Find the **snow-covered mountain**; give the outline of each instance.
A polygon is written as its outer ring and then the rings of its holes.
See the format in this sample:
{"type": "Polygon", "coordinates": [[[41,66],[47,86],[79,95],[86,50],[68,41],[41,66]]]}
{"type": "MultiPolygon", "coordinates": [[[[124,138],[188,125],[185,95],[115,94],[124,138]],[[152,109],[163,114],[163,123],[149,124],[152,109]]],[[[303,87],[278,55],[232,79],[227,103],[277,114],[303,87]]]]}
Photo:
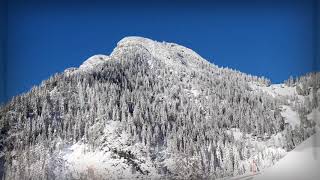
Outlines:
{"type": "Polygon", "coordinates": [[[295,80],[289,79],[285,84],[271,85],[269,80],[226,68],[221,68],[207,61],[190,49],[173,43],[159,42],[140,37],[126,37],[120,41],[110,55],[96,55],[88,59],[78,68],[70,68],[53,76],[28,92],[14,98],[0,109],[0,149],[1,153],[0,166],[2,177],[6,179],[176,179],[205,179],[228,178],[249,173],[255,173],[273,165],[304,140],[315,133],[317,125],[316,115],[319,111],[319,73],[311,73],[295,80]]]}

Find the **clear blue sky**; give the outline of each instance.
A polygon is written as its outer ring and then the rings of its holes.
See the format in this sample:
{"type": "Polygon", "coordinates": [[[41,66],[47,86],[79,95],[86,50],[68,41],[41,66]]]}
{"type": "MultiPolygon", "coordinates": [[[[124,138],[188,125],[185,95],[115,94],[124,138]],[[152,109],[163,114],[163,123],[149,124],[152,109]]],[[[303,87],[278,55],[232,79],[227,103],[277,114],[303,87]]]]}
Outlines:
{"type": "Polygon", "coordinates": [[[54,3],[47,1],[32,1],[27,2],[13,0],[8,3],[7,24],[3,23],[7,29],[5,51],[3,56],[7,61],[6,72],[1,75],[6,78],[5,94],[0,100],[1,101],[28,90],[56,72],[60,72],[69,67],[77,67],[86,59],[95,54],[109,54],[121,38],[134,35],[146,37],[160,41],[174,42],[189,47],[208,60],[219,66],[227,66],[253,75],[264,76],[271,79],[273,83],[280,83],[291,75],[296,76],[312,71],[315,54],[315,8],[312,0],[244,1],[177,1],[156,1],[118,2],[84,2],[74,1],[54,3]]]}

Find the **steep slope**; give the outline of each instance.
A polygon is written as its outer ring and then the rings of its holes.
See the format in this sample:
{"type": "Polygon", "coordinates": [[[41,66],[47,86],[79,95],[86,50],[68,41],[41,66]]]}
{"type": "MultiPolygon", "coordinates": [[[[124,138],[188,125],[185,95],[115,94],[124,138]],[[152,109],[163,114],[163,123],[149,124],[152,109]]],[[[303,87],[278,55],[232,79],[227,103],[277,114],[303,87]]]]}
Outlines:
{"type": "MultiPolygon", "coordinates": [[[[309,138],[290,151],[278,162],[273,165],[271,164],[265,169],[260,169],[252,168],[255,169],[238,176],[223,178],[221,179],[232,179],[236,180],[245,179],[267,179],[311,179],[309,180],[316,179],[320,176],[318,168],[320,161],[319,157],[320,151],[319,147],[320,143],[319,130],[320,130],[319,107],[314,108],[308,105],[309,99],[312,95],[311,93],[303,94],[297,92],[298,87],[302,81],[298,79],[294,84],[280,84],[272,85],[267,87],[263,86],[258,86],[252,85],[252,88],[258,91],[261,90],[270,94],[287,102],[282,107],[281,113],[284,118],[285,122],[289,128],[295,128],[291,133],[291,138],[287,138],[288,142],[276,142],[279,143],[286,143],[290,144],[290,141],[296,139],[294,136],[308,129],[309,128],[301,128],[301,124],[306,116],[308,121],[314,122],[317,124],[314,130],[318,132],[309,138]],[[296,107],[294,104],[304,102],[302,107],[296,107]],[[297,99],[293,101],[292,99],[297,99]]],[[[312,76],[299,77],[303,79],[313,77],[312,76]]],[[[252,162],[252,167],[255,167],[255,162],[252,162]]],[[[315,86],[318,83],[314,83],[315,86]]]]}
{"type": "Polygon", "coordinates": [[[267,169],[253,179],[260,180],[275,179],[292,180],[296,180],[300,179],[311,180],[317,179],[320,177],[320,173],[319,169],[320,165],[320,140],[319,133],[316,134],[309,138],[303,142],[287,155],[273,166],[267,169]]]}
{"type": "Polygon", "coordinates": [[[315,121],[307,117],[308,113],[317,108],[319,99],[304,108],[304,104],[311,101],[299,101],[299,97],[312,97],[307,87],[312,87],[312,92],[318,92],[320,82],[313,83],[313,73],[290,87],[299,86],[302,81],[304,85],[297,89],[301,95],[283,96],[271,94],[263,89],[269,89],[269,80],[249,75],[226,68],[221,68],[210,63],[188,48],[172,43],[162,43],[139,37],[127,37],[119,41],[111,55],[97,55],[90,58],[78,68],[70,68],[53,76],[28,92],[14,98],[0,109],[0,141],[2,176],[7,179],[123,179],[142,178],[159,179],[164,178],[183,179],[210,179],[234,176],[263,169],[272,165],[303,140],[315,132],[315,121]],[[288,123],[284,105],[294,112],[298,112],[300,120],[299,127],[294,127],[288,123]]]}

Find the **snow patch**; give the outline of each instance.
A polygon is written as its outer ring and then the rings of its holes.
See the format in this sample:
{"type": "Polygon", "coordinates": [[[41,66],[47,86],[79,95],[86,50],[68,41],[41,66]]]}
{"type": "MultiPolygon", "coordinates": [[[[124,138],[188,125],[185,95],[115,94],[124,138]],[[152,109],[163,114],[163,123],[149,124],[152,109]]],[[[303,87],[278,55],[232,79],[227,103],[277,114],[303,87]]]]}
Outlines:
{"type": "Polygon", "coordinates": [[[283,105],[282,108],[282,110],[281,115],[285,118],[285,122],[289,123],[293,128],[296,126],[300,126],[300,119],[299,114],[295,111],[292,110],[290,106],[283,105]]]}
{"type": "Polygon", "coordinates": [[[114,159],[110,156],[112,156],[111,152],[105,152],[96,150],[94,151],[90,151],[88,145],[82,143],[78,143],[71,146],[71,147],[67,149],[68,154],[67,152],[63,157],[66,161],[69,167],[69,168],[73,170],[73,172],[84,172],[91,171],[98,174],[106,176],[110,176],[110,169],[112,173],[113,172],[117,169],[111,165],[115,164],[124,163],[120,161],[122,160],[114,159]]]}
{"type": "Polygon", "coordinates": [[[313,109],[311,113],[307,115],[307,119],[315,121],[320,128],[320,112],[318,107],[317,109],[313,109]]]}
{"type": "Polygon", "coordinates": [[[241,140],[243,136],[243,134],[240,130],[239,128],[233,128],[231,129],[226,131],[227,134],[229,135],[233,134],[234,139],[237,141],[241,140]]]}
{"type": "Polygon", "coordinates": [[[190,91],[195,97],[198,97],[200,94],[199,90],[193,89],[190,91]]]}

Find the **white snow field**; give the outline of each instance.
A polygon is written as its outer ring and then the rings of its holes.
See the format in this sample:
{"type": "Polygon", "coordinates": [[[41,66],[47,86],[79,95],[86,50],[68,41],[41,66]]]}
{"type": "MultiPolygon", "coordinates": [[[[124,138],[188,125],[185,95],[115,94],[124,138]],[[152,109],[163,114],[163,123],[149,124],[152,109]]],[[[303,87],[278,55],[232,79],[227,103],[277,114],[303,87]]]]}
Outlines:
{"type": "Polygon", "coordinates": [[[255,180],[267,180],[271,179],[278,180],[276,179],[287,180],[315,180],[320,179],[320,133],[318,132],[303,142],[290,152],[282,159],[273,166],[264,170],[258,175],[253,178],[255,180]]]}

